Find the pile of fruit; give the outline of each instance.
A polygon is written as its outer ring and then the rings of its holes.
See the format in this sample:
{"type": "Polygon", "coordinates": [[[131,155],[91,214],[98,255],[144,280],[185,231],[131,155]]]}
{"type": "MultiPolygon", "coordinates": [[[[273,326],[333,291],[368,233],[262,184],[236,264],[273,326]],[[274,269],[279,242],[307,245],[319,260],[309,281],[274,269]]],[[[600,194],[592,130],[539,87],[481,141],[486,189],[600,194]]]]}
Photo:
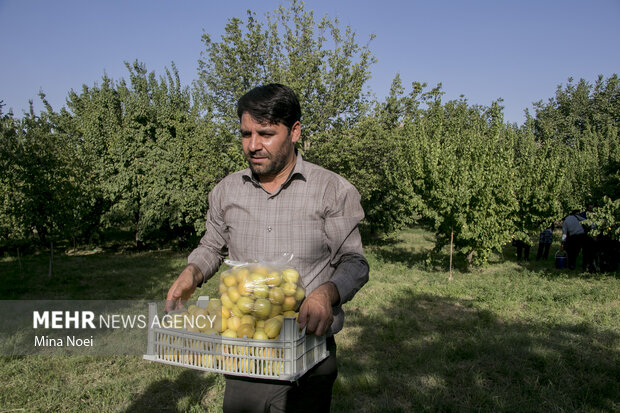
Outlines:
{"type": "Polygon", "coordinates": [[[190,331],[221,335],[223,337],[243,337],[263,340],[278,339],[284,317],[297,317],[299,305],[305,296],[305,290],[300,284],[300,277],[298,272],[293,268],[279,269],[263,264],[246,264],[228,269],[220,274],[219,287],[220,299],[210,299],[207,308],[200,308],[194,305],[189,306],[186,312],[175,314],[168,327],[183,328],[190,331]]]}
{"type": "Polygon", "coordinates": [[[301,302],[305,296],[305,292],[300,283],[300,275],[295,269],[289,268],[280,271],[261,264],[250,264],[229,269],[221,274],[219,288],[222,310],[222,336],[229,337],[243,337],[259,339],[278,339],[284,317],[297,317],[297,311],[301,302]]]}

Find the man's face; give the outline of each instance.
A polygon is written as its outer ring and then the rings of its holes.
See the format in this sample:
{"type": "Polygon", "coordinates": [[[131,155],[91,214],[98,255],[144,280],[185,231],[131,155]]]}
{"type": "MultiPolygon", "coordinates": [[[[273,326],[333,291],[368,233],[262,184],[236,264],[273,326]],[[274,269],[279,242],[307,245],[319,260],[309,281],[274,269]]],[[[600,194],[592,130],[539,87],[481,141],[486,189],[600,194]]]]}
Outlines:
{"type": "Polygon", "coordinates": [[[296,122],[292,127],[290,133],[286,126],[280,123],[276,124],[260,123],[253,119],[248,113],[244,113],[241,118],[241,133],[243,150],[246,158],[252,171],[259,177],[274,176],[281,172],[289,163],[294,161],[295,157],[294,152],[294,143],[299,139],[300,133],[300,123],[296,122]]]}

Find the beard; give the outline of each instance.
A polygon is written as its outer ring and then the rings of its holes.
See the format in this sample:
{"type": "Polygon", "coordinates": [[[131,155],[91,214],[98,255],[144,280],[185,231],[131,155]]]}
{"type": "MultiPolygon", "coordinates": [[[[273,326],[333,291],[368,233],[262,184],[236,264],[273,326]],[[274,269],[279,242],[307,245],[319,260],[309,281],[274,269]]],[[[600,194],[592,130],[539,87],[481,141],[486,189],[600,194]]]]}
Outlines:
{"type": "Polygon", "coordinates": [[[271,176],[276,175],[285,168],[290,155],[290,151],[288,147],[283,145],[276,153],[271,154],[265,151],[249,152],[245,154],[246,159],[252,172],[258,177],[265,176],[271,176]],[[259,164],[251,162],[253,157],[260,157],[265,159],[259,164]]]}

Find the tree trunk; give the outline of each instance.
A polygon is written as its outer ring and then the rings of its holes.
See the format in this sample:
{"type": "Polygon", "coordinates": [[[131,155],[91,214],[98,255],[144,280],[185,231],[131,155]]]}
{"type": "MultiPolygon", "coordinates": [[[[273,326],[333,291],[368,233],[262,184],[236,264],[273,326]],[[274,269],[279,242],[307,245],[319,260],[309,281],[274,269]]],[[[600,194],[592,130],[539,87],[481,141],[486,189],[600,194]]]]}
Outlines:
{"type": "Polygon", "coordinates": [[[142,239],[140,237],[136,231],[135,236],[136,246],[137,250],[142,251],[144,248],[144,243],[142,239]]]}
{"type": "Polygon", "coordinates": [[[50,252],[49,265],[48,274],[48,278],[50,278],[52,277],[53,259],[53,241],[51,241],[50,244],[50,252]]]}
{"type": "Polygon", "coordinates": [[[46,238],[47,232],[46,228],[42,226],[36,225],[35,228],[37,232],[37,234],[43,246],[47,245],[47,241],[46,238]]]}
{"type": "Polygon", "coordinates": [[[452,229],[451,234],[450,248],[449,271],[449,281],[452,281],[453,279],[452,269],[453,257],[453,239],[454,233],[452,229]]]}
{"type": "Polygon", "coordinates": [[[475,252],[473,249],[467,256],[468,265],[470,265],[471,266],[473,261],[473,257],[475,252]]]}
{"type": "Polygon", "coordinates": [[[19,247],[17,247],[17,255],[19,267],[19,271],[22,272],[22,265],[20,251],[19,247]]]}

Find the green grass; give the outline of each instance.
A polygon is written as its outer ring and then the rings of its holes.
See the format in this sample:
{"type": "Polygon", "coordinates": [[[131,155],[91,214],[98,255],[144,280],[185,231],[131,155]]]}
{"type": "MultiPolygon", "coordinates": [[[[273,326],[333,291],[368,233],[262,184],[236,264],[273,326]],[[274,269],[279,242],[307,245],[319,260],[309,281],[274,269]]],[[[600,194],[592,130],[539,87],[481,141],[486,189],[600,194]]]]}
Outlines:
{"type": "MultiPolygon", "coordinates": [[[[366,253],[371,266],[371,280],[347,306],[345,329],[337,335],[339,374],[334,391],[333,412],[436,411],[522,411],[585,412],[620,411],[620,282],[616,274],[591,275],[553,269],[553,260],[518,265],[514,260],[514,249],[508,248],[486,268],[467,272],[455,269],[453,281],[448,281],[447,257],[440,257],[440,266],[425,263],[433,241],[432,234],[417,229],[403,232],[395,238],[367,245],[366,253]]],[[[221,411],[223,377],[143,361],[137,356],[90,357],[32,356],[0,358],[0,411],[221,411]]],[[[15,259],[0,260],[0,297],[6,299],[66,298],[79,299],[161,299],[185,263],[186,253],[155,252],[130,254],[58,255],[54,262],[54,277],[47,279],[47,256],[22,256],[22,270],[15,259]]],[[[214,296],[217,287],[211,281],[199,293],[214,296]]]]}

